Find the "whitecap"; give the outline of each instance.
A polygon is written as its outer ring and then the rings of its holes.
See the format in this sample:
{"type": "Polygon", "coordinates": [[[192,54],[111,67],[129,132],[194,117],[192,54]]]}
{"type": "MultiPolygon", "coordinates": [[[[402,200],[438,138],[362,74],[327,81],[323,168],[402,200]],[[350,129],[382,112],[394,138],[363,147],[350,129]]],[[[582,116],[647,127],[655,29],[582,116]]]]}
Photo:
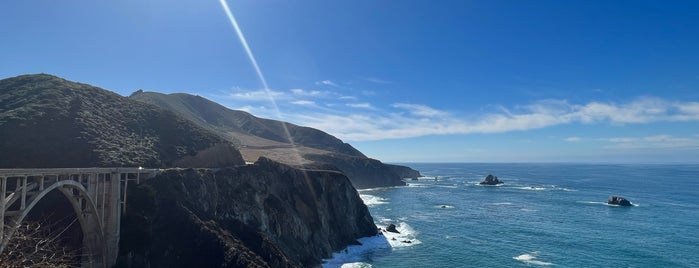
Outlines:
{"type": "MultiPolygon", "coordinates": [[[[384,231],[383,233],[391,247],[395,248],[402,247],[407,247],[417,245],[423,243],[417,239],[417,232],[411,226],[404,222],[400,222],[395,228],[401,233],[396,233],[384,231]]],[[[381,228],[385,231],[385,226],[381,228]]]]}
{"type": "Polygon", "coordinates": [[[387,199],[381,197],[365,194],[360,194],[360,197],[366,206],[371,207],[378,205],[386,204],[389,203],[387,199]]]}
{"type": "Polygon", "coordinates": [[[493,203],[493,205],[512,205],[512,203],[510,202],[496,202],[498,203],[493,203]]]}
{"type": "Polygon", "coordinates": [[[370,264],[362,262],[364,259],[364,255],[368,252],[378,249],[386,248],[387,249],[391,247],[387,239],[384,235],[380,234],[375,236],[361,238],[357,240],[362,244],[360,245],[353,245],[348,247],[341,251],[333,253],[332,257],[328,259],[324,259],[323,262],[322,267],[327,268],[352,267],[372,267],[370,264]]]}
{"type": "Polygon", "coordinates": [[[370,237],[364,237],[357,240],[362,244],[349,246],[343,250],[333,253],[332,257],[328,259],[323,259],[322,268],[373,267],[370,264],[363,262],[367,253],[375,250],[408,247],[423,243],[415,237],[419,234],[410,226],[404,222],[400,222],[395,228],[401,233],[395,233],[384,231],[387,226],[377,226],[382,230],[378,235],[370,237]]]}
{"type": "Polygon", "coordinates": [[[536,260],[537,256],[539,253],[538,251],[534,251],[534,252],[522,254],[512,258],[514,259],[522,262],[527,264],[528,265],[532,265],[549,266],[553,265],[553,263],[536,260]]]}
{"type": "Polygon", "coordinates": [[[515,188],[523,190],[527,190],[538,191],[547,190],[547,188],[543,187],[527,186],[523,187],[515,187],[515,188]]]}

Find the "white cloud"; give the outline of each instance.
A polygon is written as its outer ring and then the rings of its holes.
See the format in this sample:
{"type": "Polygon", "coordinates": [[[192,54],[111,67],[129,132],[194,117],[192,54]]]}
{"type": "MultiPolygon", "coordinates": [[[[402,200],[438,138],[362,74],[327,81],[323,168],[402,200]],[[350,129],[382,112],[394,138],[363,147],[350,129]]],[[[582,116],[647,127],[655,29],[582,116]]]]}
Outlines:
{"type": "Polygon", "coordinates": [[[445,112],[437,110],[425,105],[418,104],[396,103],[392,105],[395,108],[399,108],[407,110],[412,114],[419,116],[427,117],[444,116],[449,115],[445,112]]]}
{"type": "Polygon", "coordinates": [[[319,85],[327,85],[336,87],[340,87],[339,85],[330,80],[321,80],[323,81],[318,81],[314,84],[319,85]]]}
{"type": "Polygon", "coordinates": [[[300,89],[296,88],[298,89],[293,89],[289,90],[295,95],[306,96],[320,96],[324,93],[323,92],[315,90],[308,90],[300,89]]]}
{"type": "Polygon", "coordinates": [[[273,99],[277,100],[286,99],[286,95],[282,92],[270,90],[269,91],[261,90],[254,91],[241,91],[233,92],[227,95],[227,97],[234,100],[245,101],[269,101],[273,99]]]}
{"type": "Polygon", "coordinates": [[[393,82],[378,78],[374,77],[362,77],[361,79],[365,80],[366,81],[378,84],[392,84],[393,82]]]}
{"type": "Polygon", "coordinates": [[[369,109],[373,109],[374,107],[369,103],[349,103],[345,105],[353,108],[360,108],[369,109]]]}
{"type": "Polygon", "coordinates": [[[582,138],[578,137],[567,137],[569,138],[565,138],[564,141],[571,142],[578,142],[582,140],[582,138]]]}
{"type": "MultiPolygon", "coordinates": [[[[307,114],[296,119],[296,123],[321,129],[348,141],[372,140],[405,138],[432,135],[486,133],[498,133],[536,129],[559,125],[580,123],[587,124],[612,124],[616,125],[633,124],[642,124],[656,122],[699,121],[699,102],[671,102],[656,98],[644,97],[623,104],[599,102],[592,102],[585,104],[572,104],[564,100],[544,100],[510,110],[503,108],[481,115],[465,117],[456,115],[420,104],[396,103],[389,107],[397,110],[389,111],[376,107],[372,110],[350,114],[344,112],[307,114]]],[[[644,142],[648,143],[665,138],[665,144],[669,142],[668,137],[656,136],[642,140],[620,137],[607,140],[615,143],[644,142]]],[[[575,142],[580,137],[568,137],[566,141],[575,142]]],[[[676,139],[671,141],[677,143],[684,142],[676,139]]]]}
{"type": "Polygon", "coordinates": [[[289,103],[296,105],[309,106],[314,106],[315,104],[315,102],[314,101],[304,100],[296,100],[298,101],[293,101],[289,103]]]}

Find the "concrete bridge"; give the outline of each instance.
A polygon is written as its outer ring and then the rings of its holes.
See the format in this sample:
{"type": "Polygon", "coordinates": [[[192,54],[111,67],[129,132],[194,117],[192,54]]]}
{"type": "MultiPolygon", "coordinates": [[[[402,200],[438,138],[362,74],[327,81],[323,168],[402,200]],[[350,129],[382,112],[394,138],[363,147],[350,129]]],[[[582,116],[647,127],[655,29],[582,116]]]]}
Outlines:
{"type": "Polygon", "coordinates": [[[50,169],[0,169],[0,254],[8,246],[21,223],[38,203],[49,193],[55,190],[61,192],[70,203],[82,230],[82,267],[110,267],[115,264],[119,247],[119,235],[121,214],[125,211],[127,202],[126,194],[129,183],[139,183],[143,180],[154,177],[158,173],[158,169],[126,168],[52,168],[50,169]]]}

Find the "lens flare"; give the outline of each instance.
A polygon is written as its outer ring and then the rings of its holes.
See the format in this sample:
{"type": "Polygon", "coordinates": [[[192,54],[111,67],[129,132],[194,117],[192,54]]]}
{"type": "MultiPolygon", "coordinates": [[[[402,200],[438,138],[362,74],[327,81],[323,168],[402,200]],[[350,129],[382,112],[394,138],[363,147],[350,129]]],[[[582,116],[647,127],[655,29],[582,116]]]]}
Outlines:
{"type": "MultiPolygon", "coordinates": [[[[263,86],[268,98],[272,105],[277,117],[281,119],[282,115],[274,98],[272,95],[265,78],[255,58],[253,53],[248,44],[234,16],[225,0],[220,0],[220,3],[225,12],[241,43],[259,79],[263,86]]],[[[295,143],[293,140],[286,124],[282,122],[281,124],[287,138],[294,149],[295,149],[295,143]]]]}

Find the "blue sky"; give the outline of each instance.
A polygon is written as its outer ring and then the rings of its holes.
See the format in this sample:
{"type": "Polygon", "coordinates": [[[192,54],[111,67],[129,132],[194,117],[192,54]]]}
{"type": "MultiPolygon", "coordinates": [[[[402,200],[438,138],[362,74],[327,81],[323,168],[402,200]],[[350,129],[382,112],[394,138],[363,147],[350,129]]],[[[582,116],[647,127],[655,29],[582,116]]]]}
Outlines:
{"type": "Polygon", "coordinates": [[[138,89],[168,93],[183,92],[204,96],[231,108],[249,111],[253,114],[318,128],[350,143],[369,156],[390,162],[436,161],[443,162],[699,162],[699,17],[699,1],[372,1],[281,1],[247,0],[227,1],[269,86],[265,90],[219,1],[122,1],[3,1],[0,5],[0,78],[43,72],[102,87],[126,96],[138,89]]]}

